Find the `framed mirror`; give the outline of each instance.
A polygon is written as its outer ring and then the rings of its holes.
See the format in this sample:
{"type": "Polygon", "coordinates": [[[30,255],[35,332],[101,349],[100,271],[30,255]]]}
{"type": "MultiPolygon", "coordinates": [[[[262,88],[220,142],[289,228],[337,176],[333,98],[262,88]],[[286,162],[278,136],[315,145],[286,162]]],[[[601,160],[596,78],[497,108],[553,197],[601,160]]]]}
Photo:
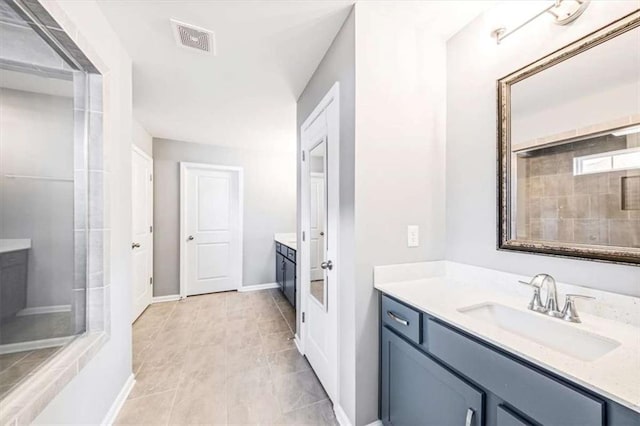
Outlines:
{"type": "Polygon", "coordinates": [[[512,250],[640,265],[640,11],[636,11],[558,50],[498,80],[498,249],[512,250]]]}

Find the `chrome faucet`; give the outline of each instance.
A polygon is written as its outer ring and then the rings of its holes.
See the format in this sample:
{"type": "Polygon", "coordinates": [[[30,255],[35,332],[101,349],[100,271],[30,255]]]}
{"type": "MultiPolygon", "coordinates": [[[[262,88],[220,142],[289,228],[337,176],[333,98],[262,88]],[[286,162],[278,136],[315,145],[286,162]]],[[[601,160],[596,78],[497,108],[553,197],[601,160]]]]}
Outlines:
{"type": "Polygon", "coordinates": [[[574,298],[595,299],[592,297],[572,294],[566,295],[565,307],[559,311],[558,304],[558,296],[555,278],[547,274],[536,274],[530,282],[520,281],[520,283],[532,286],[534,289],[534,293],[532,299],[529,304],[528,309],[554,317],[563,319],[570,322],[581,322],[574,303],[574,298]],[[541,298],[541,291],[545,286],[547,287],[546,299],[543,305],[541,298]]]}

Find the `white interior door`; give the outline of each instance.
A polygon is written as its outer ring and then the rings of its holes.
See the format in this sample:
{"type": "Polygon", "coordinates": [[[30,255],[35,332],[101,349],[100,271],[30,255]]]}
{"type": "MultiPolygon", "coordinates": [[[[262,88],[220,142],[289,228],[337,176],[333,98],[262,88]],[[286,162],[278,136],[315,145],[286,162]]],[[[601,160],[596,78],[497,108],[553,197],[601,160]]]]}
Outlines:
{"type": "MultiPolygon", "coordinates": [[[[325,192],[325,177],[324,172],[316,171],[312,171],[310,177],[310,230],[309,234],[310,242],[310,280],[315,281],[323,279],[325,273],[321,268],[321,264],[325,256],[325,212],[326,204],[324,200],[325,192]]],[[[316,156],[311,158],[311,169],[325,167],[319,162],[323,157],[316,156]]]]}
{"type": "Polygon", "coordinates": [[[153,228],[153,184],[152,180],[153,166],[153,159],[134,146],[132,153],[132,257],[133,279],[133,322],[142,313],[151,302],[153,293],[153,228]]]}
{"type": "Polygon", "coordinates": [[[305,122],[301,129],[304,158],[301,165],[302,179],[302,201],[301,222],[304,235],[309,236],[302,242],[301,267],[302,307],[305,317],[305,322],[301,324],[302,344],[303,351],[330,398],[336,402],[338,377],[338,277],[339,265],[336,265],[338,241],[339,185],[339,122],[338,87],[337,83],[305,122]]]}
{"type": "Polygon", "coordinates": [[[181,239],[181,296],[185,296],[238,289],[241,285],[242,271],[242,169],[187,163],[181,163],[181,239]]]}

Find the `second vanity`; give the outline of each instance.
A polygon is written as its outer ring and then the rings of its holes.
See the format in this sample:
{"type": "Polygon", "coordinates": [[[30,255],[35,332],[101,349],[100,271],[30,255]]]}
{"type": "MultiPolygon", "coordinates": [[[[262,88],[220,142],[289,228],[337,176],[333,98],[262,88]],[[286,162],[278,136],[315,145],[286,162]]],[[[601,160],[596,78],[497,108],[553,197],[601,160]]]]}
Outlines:
{"type": "Polygon", "coordinates": [[[385,425],[461,425],[470,426],[493,425],[640,425],[640,299],[566,285],[558,285],[560,294],[580,293],[595,297],[597,301],[577,303],[582,323],[572,323],[527,310],[533,289],[516,283],[524,277],[450,262],[430,262],[426,263],[380,267],[375,269],[375,286],[381,293],[381,383],[380,395],[381,419],[385,425]]]}

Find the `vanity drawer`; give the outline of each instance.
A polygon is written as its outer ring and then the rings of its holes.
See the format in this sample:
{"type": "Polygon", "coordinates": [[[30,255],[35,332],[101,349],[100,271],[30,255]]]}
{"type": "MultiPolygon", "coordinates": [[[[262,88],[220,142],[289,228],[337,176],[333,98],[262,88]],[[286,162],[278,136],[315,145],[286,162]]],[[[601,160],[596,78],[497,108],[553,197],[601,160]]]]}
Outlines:
{"type": "Polygon", "coordinates": [[[478,383],[535,421],[547,425],[603,425],[604,417],[604,403],[547,375],[467,337],[454,330],[431,319],[426,319],[426,331],[428,351],[433,355],[474,382],[478,383]]]}
{"type": "Polygon", "coordinates": [[[384,295],[382,297],[382,320],[383,324],[389,327],[418,344],[421,342],[421,314],[417,311],[384,295]]]}
{"type": "Polygon", "coordinates": [[[287,251],[286,256],[295,263],[296,261],[296,251],[288,247],[287,246],[287,251]]]}
{"type": "Polygon", "coordinates": [[[285,254],[286,256],[286,252],[283,252],[283,247],[285,247],[281,244],[282,243],[276,242],[276,252],[278,253],[285,254]]]}
{"type": "Polygon", "coordinates": [[[22,250],[1,254],[0,255],[0,267],[7,267],[19,264],[24,264],[27,260],[27,250],[22,250]]]}

